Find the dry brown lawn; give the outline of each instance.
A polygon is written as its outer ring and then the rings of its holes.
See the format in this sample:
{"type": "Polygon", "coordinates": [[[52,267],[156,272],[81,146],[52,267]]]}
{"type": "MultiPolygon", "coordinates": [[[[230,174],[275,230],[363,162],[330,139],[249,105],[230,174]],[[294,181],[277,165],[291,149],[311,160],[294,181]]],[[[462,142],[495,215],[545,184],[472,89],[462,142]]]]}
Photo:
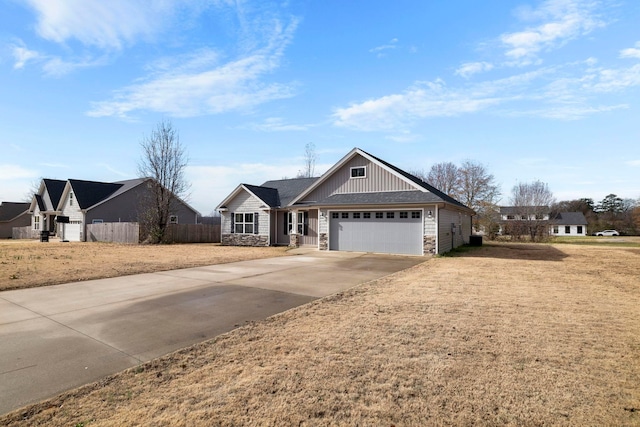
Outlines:
{"type": "Polygon", "coordinates": [[[504,244],[484,246],[455,257],[433,258],[418,266],[238,329],[212,340],[183,350],[42,403],[0,417],[1,425],[93,426],[290,425],[330,425],[423,426],[427,425],[536,426],[540,425],[621,426],[640,425],[640,248],[601,248],[589,246],[504,244]]]}
{"type": "Polygon", "coordinates": [[[276,248],[224,247],[217,244],[134,245],[88,242],[52,242],[0,240],[0,291],[58,284],[91,279],[95,279],[216,264],[286,255],[286,248],[282,247],[276,248]]]}

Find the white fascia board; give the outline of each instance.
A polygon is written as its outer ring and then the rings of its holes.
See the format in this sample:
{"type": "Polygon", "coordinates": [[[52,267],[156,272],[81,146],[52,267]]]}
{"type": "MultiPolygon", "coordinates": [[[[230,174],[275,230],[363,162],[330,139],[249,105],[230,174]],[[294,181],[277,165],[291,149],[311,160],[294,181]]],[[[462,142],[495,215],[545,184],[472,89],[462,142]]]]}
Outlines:
{"type": "Polygon", "coordinates": [[[244,187],[243,184],[240,184],[220,203],[216,206],[215,210],[219,210],[222,206],[224,206],[230,202],[233,198],[235,198],[244,187]]]}
{"type": "Polygon", "coordinates": [[[404,181],[418,190],[424,192],[429,192],[428,190],[405,177],[394,170],[383,164],[357,147],[353,149],[339,161],[335,164],[316,181],[309,187],[294,199],[290,202],[288,206],[291,206],[317,188],[339,169],[356,155],[360,155],[375,164],[404,181]]]}

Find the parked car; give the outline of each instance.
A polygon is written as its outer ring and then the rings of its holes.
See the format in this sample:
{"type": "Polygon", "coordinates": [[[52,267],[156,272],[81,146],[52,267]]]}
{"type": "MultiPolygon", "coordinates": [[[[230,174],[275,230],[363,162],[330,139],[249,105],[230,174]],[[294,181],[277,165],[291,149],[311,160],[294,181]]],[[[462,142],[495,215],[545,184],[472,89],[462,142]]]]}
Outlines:
{"type": "Polygon", "coordinates": [[[619,233],[615,230],[602,230],[604,231],[597,232],[596,235],[597,236],[619,236],[619,233]]]}

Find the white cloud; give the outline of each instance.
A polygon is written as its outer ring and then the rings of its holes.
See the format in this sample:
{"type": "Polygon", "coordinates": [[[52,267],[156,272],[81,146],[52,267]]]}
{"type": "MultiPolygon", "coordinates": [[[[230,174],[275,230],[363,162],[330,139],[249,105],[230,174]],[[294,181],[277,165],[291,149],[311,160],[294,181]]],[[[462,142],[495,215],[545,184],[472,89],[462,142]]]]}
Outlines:
{"type": "Polygon", "coordinates": [[[34,179],[37,179],[39,175],[37,171],[23,167],[19,165],[9,164],[0,164],[0,201],[18,202],[23,200],[34,179]]]}
{"type": "Polygon", "coordinates": [[[371,131],[402,132],[417,121],[437,117],[444,117],[488,111],[492,114],[503,116],[531,116],[563,120],[574,120],[597,114],[630,107],[624,103],[609,104],[598,101],[599,94],[619,92],[634,87],[640,87],[640,64],[624,68],[594,68],[595,61],[589,60],[555,67],[546,67],[500,79],[467,84],[457,87],[449,87],[441,80],[417,83],[402,92],[360,102],[353,103],[349,106],[335,109],[332,116],[334,125],[361,131],[371,131]]]}
{"type": "Polygon", "coordinates": [[[312,125],[306,125],[287,124],[282,118],[278,117],[266,118],[262,123],[257,123],[249,125],[250,128],[257,131],[271,132],[286,131],[305,131],[309,129],[312,125]]]}
{"type": "Polygon", "coordinates": [[[208,214],[236,187],[241,183],[259,185],[266,181],[288,177],[295,177],[298,171],[302,167],[302,163],[289,162],[289,163],[270,164],[252,163],[232,164],[225,166],[188,166],[186,170],[186,176],[191,185],[191,192],[190,203],[203,214],[208,214]]]}
{"type": "Polygon", "coordinates": [[[295,90],[295,84],[265,83],[261,82],[262,78],[279,67],[285,47],[290,43],[298,21],[294,20],[287,27],[278,22],[274,26],[265,46],[225,64],[214,66],[213,62],[217,57],[213,54],[205,61],[195,56],[176,69],[166,69],[162,67],[145,82],[129,86],[117,92],[112,100],[93,103],[93,108],[87,114],[94,117],[113,116],[125,118],[133,111],[147,110],[164,113],[176,117],[188,117],[246,109],[272,100],[293,97],[295,90]]]}
{"type": "Polygon", "coordinates": [[[383,57],[384,55],[384,51],[388,50],[392,50],[397,48],[397,44],[398,40],[397,38],[394,38],[389,41],[389,43],[378,46],[373,48],[369,50],[369,52],[374,53],[376,53],[378,57],[383,57]]]}
{"type": "Polygon", "coordinates": [[[33,170],[22,167],[23,166],[8,164],[0,164],[0,181],[7,181],[15,179],[30,178],[37,178],[37,172],[33,170]]]}
{"type": "Polygon", "coordinates": [[[11,47],[13,55],[15,59],[14,69],[22,69],[27,62],[39,59],[41,55],[36,51],[30,50],[23,46],[17,46],[15,45],[11,47]]]}
{"type": "Polygon", "coordinates": [[[456,75],[460,75],[462,77],[467,78],[474,74],[485,71],[489,71],[494,68],[493,64],[485,62],[468,62],[470,63],[465,63],[460,66],[455,72],[456,75]]]}
{"type": "Polygon", "coordinates": [[[505,55],[513,61],[510,65],[526,65],[539,62],[537,57],[540,52],[561,46],[570,40],[587,34],[597,28],[605,25],[595,12],[600,3],[596,0],[546,0],[538,9],[531,11],[525,15],[532,20],[542,21],[537,25],[522,31],[502,34],[499,38],[507,50],[505,55]]]}
{"type": "Polygon", "coordinates": [[[637,42],[634,48],[630,48],[624,49],[620,51],[620,57],[623,58],[631,58],[640,59],[640,42],[637,42]]]}
{"type": "Polygon", "coordinates": [[[120,49],[125,44],[132,44],[140,38],[147,39],[151,37],[166,26],[172,12],[179,7],[189,4],[184,2],[168,0],[151,2],[144,0],[111,0],[107,2],[99,1],[73,0],[27,0],[27,4],[36,11],[38,18],[36,29],[37,33],[45,39],[58,43],[64,43],[71,39],[77,40],[83,44],[106,49],[120,49]]]}
{"type": "Polygon", "coordinates": [[[475,91],[448,89],[442,80],[437,80],[433,82],[420,82],[407,89],[402,93],[389,95],[359,103],[354,103],[347,107],[335,109],[333,115],[334,125],[364,131],[384,130],[389,131],[404,127],[419,119],[435,117],[445,117],[480,111],[502,102],[498,96],[487,92],[487,88],[475,91]]]}

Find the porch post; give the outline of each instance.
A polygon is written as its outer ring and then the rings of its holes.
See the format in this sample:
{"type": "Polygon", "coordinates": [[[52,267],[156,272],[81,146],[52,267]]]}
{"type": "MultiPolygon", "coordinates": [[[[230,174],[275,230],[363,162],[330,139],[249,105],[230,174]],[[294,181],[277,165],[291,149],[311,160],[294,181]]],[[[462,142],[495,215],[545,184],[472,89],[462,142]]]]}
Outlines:
{"type": "Polygon", "coordinates": [[[299,247],[299,236],[297,232],[298,226],[297,228],[298,213],[297,209],[293,209],[291,212],[292,215],[291,228],[289,236],[290,240],[289,247],[295,248],[299,247]]]}

